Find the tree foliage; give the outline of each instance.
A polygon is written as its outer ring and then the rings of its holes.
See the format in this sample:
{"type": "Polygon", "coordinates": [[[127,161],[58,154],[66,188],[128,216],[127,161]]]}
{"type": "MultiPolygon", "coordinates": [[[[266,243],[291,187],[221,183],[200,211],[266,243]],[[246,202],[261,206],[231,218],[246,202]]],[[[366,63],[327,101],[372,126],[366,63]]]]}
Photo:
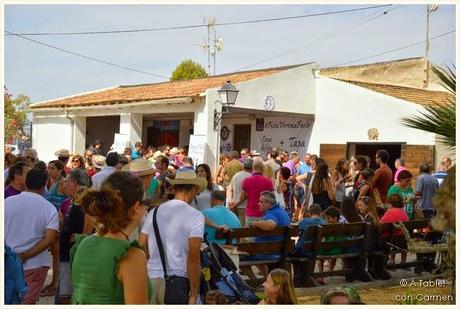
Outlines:
{"type": "Polygon", "coordinates": [[[26,116],[26,109],[29,103],[30,105],[30,100],[27,96],[23,95],[19,95],[17,98],[13,98],[6,88],[4,88],[4,120],[5,130],[4,141],[6,145],[12,143],[14,138],[19,138],[22,133],[22,129],[26,116]]]}
{"type": "Polygon", "coordinates": [[[171,80],[171,81],[186,80],[200,78],[208,76],[208,75],[204,67],[200,64],[190,59],[189,59],[182,61],[175,69],[172,73],[171,80]]]}

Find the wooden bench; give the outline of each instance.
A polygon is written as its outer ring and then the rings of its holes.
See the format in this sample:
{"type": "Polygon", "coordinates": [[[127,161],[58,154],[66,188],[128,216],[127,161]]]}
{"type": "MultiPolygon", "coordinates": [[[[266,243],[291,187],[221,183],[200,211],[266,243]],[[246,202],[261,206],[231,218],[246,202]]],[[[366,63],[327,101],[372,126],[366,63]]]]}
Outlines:
{"type": "Polygon", "coordinates": [[[291,273],[291,265],[287,257],[289,252],[293,250],[295,243],[291,238],[292,230],[291,226],[279,226],[274,229],[269,231],[254,227],[241,228],[230,230],[226,233],[219,231],[216,234],[216,238],[222,238],[226,239],[226,244],[230,245],[235,244],[238,250],[247,253],[248,255],[261,254],[279,254],[281,259],[275,260],[245,261],[240,261],[240,266],[257,265],[266,264],[270,270],[276,268],[281,268],[285,269],[291,273]],[[258,242],[253,241],[247,242],[248,238],[258,237],[261,236],[281,236],[282,239],[278,241],[258,242]]]}
{"type": "Polygon", "coordinates": [[[433,241],[435,241],[441,237],[442,233],[434,231],[431,227],[429,219],[423,219],[419,220],[414,220],[403,223],[408,233],[406,237],[403,232],[403,231],[395,226],[395,224],[391,223],[382,224],[379,229],[380,237],[378,247],[372,253],[370,257],[375,259],[375,271],[378,278],[383,274],[388,273],[388,275],[384,275],[382,279],[391,278],[391,275],[385,270],[404,269],[414,267],[414,273],[418,274],[424,271],[432,272],[436,267],[434,260],[435,253],[416,253],[416,261],[412,261],[403,263],[388,264],[388,255],[391,253],[398,253],[409,252],[408,248],[407,237],[414,239],[423,239],[433,241]]]}
{"type": "Polygon", "coordinates": [[[372,279],[365,269],[369,234],[371,228],[369,224],[363,223],[342,224],[321,225],[308,227],[307,232],[307,239],[312,239],[312,241],[303,245],[303,251],[312,253],[310,257],[296,257],[292,256],[289,258],[294,267],[294,278],[295,286],[305,286],[309,287],[318,285],[314,278],[334,276],[344,276],[347,281],[359,280],[367,282],[372,279]],[[315,265],[317,260],[331,259],[329,258],[341,258],[344,262],[344,268],[340,270],[325,271],[321,273],[315,271],[315,265]],[[333,254],[326,253],[332,249],[339,249],[340,252],[333,254]],[[340,240],[325,240],[332,237],[340,237],[340,240]]]}

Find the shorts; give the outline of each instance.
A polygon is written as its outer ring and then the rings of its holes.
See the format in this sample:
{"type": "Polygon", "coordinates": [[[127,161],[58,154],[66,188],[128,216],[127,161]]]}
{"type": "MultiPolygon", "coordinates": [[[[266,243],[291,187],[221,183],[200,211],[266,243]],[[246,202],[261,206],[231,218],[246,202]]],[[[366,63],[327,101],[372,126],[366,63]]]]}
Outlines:
{"type": "Polygon", "coordinates": [[[70,280],[70,263],[68,262],[60,262],[59,267],[59,273],[58,277],[59,285],[59,296],[62,297],[71,297],[73,293],[73,288],[72,284],[70,280]]]}
{"type": "Polygon", "coordinates": [[[250,223],[255,223],[253,222],[261,221],[263,217],[257,217],[245,216],[245,225],[246,227],[249,226],[250,223]]]}
{"type": "Polygon", "coordinates": [[[150,299],[150,304],[162,305],[164,304],[165,292],[165,279],[163,278],[150,278],[150,280],[152,284],[153,289],[152,291],[152,295],[150,299]]]}
{"type": "Polygon", "coordinates": [[[28,290],[27,291],[24,299],[21,304],[34,304],[38,301],[40,296],[40,292],[45,283],[47,276],[49,267],[45,267],[40,267],[32,269],[26,270],[24,272],[26,282],[28,286],[28,290]]]}

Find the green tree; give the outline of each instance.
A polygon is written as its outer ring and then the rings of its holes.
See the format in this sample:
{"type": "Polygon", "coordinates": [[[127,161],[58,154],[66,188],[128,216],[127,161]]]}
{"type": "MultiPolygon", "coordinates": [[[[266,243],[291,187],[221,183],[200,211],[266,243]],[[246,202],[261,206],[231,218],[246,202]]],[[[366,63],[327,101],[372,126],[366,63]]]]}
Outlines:
{"type": "Polygon", "coordinates": [[[30,105],[30,100],[27,96],[23,95],[19,95],[17,98],[13,98],[6,88],[4,88],[4,119],[5,129],[4,142],[7,144],[12,143],[14,138],[20,138],[22,128],[26,117],[26,110],[29,103],[30,105]]]}
{"type": "MultiPolygon", "coordinates": [[[[449,100],[447,104],[437,104],[426,107],[426,112],[421,112],[420,115],[403,118],[402,123],[407,126],[413,128],[436,134],[440,136],[443,143],[455,152],[456,142],[455,138],[456,124],[456,79],[455,68],[445,70],[434,67],[433,70],[442,82],[445,89],[454,96],[449,100]]],[[[453,302],[455,305],[456,292],[455,269],[455,254],[456,242],[455,221],[456,215],[455,211],[456,187],[455,179],[456,169],[454,165],[448,172],[447,178],[445,179],[433,198],[433,206],[437,211],[437,215],[431,221],[433,228],[439,231],[448,232],[446,239],[448,247],[448,252],[447,256],[443,261],[443,265],[451,276],[452,282],[452,290],[453,302]]]]}
{"type": "Polygon", "coordinates": [[[186,80],[194,79],[198,78],[207,77],[208,75],[204,67],[200,64],[190,59],[189,59],[182,61],[174,70],[171,77],[171,81],[186,80]]]}

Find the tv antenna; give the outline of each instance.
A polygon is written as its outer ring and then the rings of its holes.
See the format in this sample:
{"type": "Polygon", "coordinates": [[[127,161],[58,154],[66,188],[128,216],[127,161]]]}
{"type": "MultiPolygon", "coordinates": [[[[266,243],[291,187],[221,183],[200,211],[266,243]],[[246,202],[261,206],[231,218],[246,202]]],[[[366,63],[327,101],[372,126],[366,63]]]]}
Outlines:
{"type": "Polygon", "coordinates": [[[203,23],[207,30],[207,39],[204,39],[202,44],[193,44],[199,46],[206,50],[208,57],[208,62],[207,69],[208,75],[211,75],[211,57],[212,59],[213,75],[217,74],[216,73],[216,56],[218,52],[222,51],[223,47],[223,39],[217,37],[216,31],[214,27],[216,22],[214,18],[208,17],[204,19],[203,23]],[[213,38],[211,37],[213,34],[213,38]]]}

